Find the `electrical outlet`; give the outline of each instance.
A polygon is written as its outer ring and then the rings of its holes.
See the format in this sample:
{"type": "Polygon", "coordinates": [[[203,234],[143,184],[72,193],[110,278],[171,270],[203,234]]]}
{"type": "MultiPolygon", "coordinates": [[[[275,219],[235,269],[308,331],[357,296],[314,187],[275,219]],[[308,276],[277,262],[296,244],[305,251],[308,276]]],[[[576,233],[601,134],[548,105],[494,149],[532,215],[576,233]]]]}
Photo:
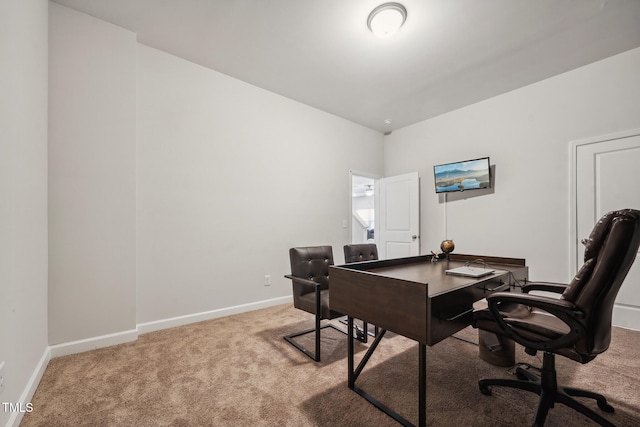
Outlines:
{"type": "Polygon", "coordinates": [[[270,286],[271,284],[271,275],[265,275],[264,278],[264,286],[270,286]]]}
{"type": "Polygon", "coordinates": [[[0,363],[0,392],[1,394],[3,390],[5,385],[5,381],[4,368],[5,362],[1,362],[3,363],[0,363]]]}

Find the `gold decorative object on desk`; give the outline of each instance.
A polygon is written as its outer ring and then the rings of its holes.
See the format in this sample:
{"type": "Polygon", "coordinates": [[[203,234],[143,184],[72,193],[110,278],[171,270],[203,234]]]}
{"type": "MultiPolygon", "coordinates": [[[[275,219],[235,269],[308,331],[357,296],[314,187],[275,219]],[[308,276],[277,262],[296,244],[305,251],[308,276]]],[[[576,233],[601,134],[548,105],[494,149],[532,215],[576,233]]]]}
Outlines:
{"type": "Polygon", "coordinates": [[[447,255],[449,255],[455,249],[455,245],[453,241],[454,240],[445,240],[441,243],[440,247],[441,251],[447,255]]]}

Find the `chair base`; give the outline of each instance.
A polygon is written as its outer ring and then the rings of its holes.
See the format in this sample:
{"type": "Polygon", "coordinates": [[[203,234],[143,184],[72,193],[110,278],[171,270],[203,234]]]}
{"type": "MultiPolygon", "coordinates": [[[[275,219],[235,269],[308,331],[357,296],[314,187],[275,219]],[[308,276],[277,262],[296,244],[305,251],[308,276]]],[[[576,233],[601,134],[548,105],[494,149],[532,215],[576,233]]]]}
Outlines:
{"type": "Polygon", "coordinates": [[[341,329],[330,323],[324,325],[319,328],[313,328],[292,334],[285,336],[284,335],[284,339],[296,348],[316,362],[320,362],[320,330],[327,328],[332,328],[346,335],[347,335],[347,332],[341,329]],[[310,333],[316,333],[316,351],[312,352],[293,340],[293,338],[304,335],[310,333]]]}
{"type": "Polygon", "coordinates": [[[614,413],[614,408],[608,404],[605,397],[601,394],[577,388],[557,386],[554,354],[544,353],[542,373],[540,377],[521,367],[517,367],[516,374],[520,380],[508,379],[479,379],[479,390],[486,395],[491,395],[490,386],[501,386],[519,389],[535,393],[540,396],[533,423],[533,427],[543,427],[549,410],[554,407],[555,402],[561,403],[585,415],[602,426],[609,427],[615,427],[615,425],[591,409],[572,397],[585,397],[595,399],[599,408],[605,412],[614,413]]]}
{"type": "MultiPolygon", "coordinates": [[[[368,343],[368,336],[375,338],[379,331],[379,327],[374,325],[374,332],[369,331],[369,327],[368,323],[363,321],[362,323],[362,327],[357,326],[354,321],[354,329],[356,334],[355,336],[357,340],[364,343],[368,343]]],[[[348,321],[346,316],[339,320],[339,322],[345,325],[348,325],[348,321]]]]}

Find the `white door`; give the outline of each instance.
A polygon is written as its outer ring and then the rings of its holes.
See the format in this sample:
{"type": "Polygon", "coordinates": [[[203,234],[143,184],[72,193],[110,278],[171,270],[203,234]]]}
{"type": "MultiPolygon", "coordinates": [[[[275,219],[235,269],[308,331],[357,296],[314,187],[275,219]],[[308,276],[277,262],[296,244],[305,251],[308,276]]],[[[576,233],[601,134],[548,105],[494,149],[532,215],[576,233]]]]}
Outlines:
{"type": "Polygon", "coordinates": [[[380,179],[377,186],[379,203],[378,214],[377,240],[379,256],[382,259],[398,258],[419,255],[420,250],[419,223],[419,183],[418,172],[380,179]]]}
{"type": "MultiPolygon", "coordinates": [[[[628,208],[640,209],[640,130],[613,136],[575,143],[572,147],[574,151],[575,206],[574,231],[575,229],[574,273],[583,262],[584,250],[581,240],[588,237],[596,221],[604,214],[613,210],[628,208]]],[[[614,309],[613,323],[618,326],[640,330],[640,255],[636,259],[619,292],[614,309]]]]}

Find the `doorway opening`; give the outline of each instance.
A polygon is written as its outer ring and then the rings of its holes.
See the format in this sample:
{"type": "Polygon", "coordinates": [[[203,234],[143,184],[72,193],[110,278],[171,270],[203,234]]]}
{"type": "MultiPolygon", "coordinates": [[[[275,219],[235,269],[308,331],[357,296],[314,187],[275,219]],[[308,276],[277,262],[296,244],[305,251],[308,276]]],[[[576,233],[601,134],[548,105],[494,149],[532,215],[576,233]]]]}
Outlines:
{"type": "Polygon", "coordinates": [[[376,213],[376,208],[377,178],[370,175],[355,172],[351,172],[351,243],[357,244],[364,243],[375,243],[376,239],[375,227],[376,213]]]}

